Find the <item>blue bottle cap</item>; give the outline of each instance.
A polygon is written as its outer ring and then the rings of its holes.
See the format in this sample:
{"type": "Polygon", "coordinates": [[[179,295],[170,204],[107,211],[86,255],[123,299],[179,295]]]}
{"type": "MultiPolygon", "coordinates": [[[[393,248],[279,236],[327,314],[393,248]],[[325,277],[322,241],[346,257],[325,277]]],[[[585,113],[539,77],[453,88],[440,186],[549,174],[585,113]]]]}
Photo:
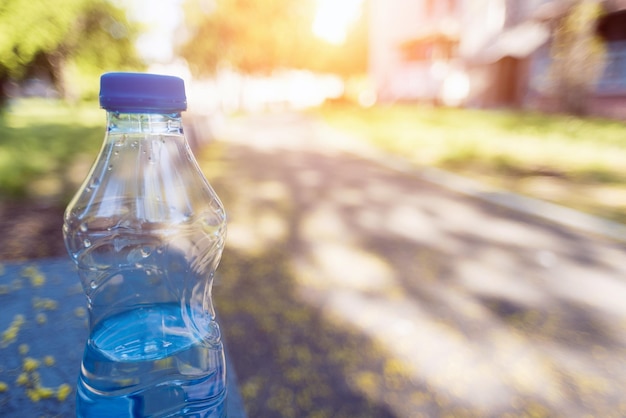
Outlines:
{"type": "Polygon", "coordinates": [[[177,113],[187,109],[184,81],[179,77],[142,73],[113,72],[101,75],[100,92],[100,106],[106,110],[133,113],[155,112],[160,113],[177,113]]]}

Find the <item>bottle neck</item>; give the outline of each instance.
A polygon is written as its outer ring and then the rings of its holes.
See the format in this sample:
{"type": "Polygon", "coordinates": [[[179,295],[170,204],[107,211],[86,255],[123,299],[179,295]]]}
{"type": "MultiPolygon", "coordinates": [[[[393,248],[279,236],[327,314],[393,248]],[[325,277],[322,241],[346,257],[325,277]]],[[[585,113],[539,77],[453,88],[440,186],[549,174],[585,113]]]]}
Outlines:
{"type": "Polygon", "coordinates": [[[165,134],[183,134],[182,118],[180,113],[170,113],[166,114],[156,113],[124,113],[112,111],[107,111],[107,131],[111,133],[142,133],[165,134]]]}

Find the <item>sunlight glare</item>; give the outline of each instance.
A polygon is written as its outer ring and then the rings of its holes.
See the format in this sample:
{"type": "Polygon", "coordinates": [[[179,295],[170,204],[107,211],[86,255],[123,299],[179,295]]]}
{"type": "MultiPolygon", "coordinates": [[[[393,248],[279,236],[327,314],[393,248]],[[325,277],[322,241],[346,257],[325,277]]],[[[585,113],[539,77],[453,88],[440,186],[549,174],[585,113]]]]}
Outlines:
{"type": "Polygon", "coordinates": [[[174,41],[174,36],[176,29],[183,19],[183,14],[181,6],[182,0],[163,0],[157,3],[149,0],[134,0],[127,3],[131,20],[137,21],[144,26],[144,31],[137,40],[137,47],[140,54],[148,63],[166,63],[171,61],[174,57],[173,45],[174,41]]]}
{"type": "Polygon", "coordinates": [[[347,33],[349,26],[360,17],[362,0],[343,0],[339,1],[331,0],[317,0],[317,10],[312,29],[314,34],[318,37],[332,44],[339,45],[345,42],[347,33]]]}

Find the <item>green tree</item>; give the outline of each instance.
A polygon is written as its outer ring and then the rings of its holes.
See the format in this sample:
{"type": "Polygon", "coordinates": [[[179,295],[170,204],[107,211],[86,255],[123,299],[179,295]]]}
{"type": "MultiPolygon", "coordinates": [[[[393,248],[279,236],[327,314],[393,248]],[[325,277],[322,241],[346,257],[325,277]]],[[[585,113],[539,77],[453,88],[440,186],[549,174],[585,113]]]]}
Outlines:
{"type": "Polygon", "coordinates": [[[553,61],[551,71],[555,82],[556,96],[560,107],[563,111],[577,115],[584,115],[588,113],[588,98],[603,68],[605,55],[604,45],[596,33],[596,24],[603,11],[599,0],[573,0],[566,15],[558,21],[552,44],[552,53],[553,61]]]}
{"type": "MultiPolygon", "coordinates": [[[[139,57],[134,45],[141,28],[127,19],[125,10],[115,6],[107,0],[83,0],[87,4],[73,24],[74,28],[71,36],[65,38],[57,50],[53,52],[66,66],[57,67],[59,84],[68,86],[67,79],[72,80],[72,85],[77,89],[74,93],[83,96],[96,96],[99,88],[99,78],[102,73],[108,71],[141,70],[146,66],[139,57]]],[[[66,89],[61,89],[67,93],[66,89]]]]}
{"type": "Polygon", "coordinates": [[[267,73],[280,68],[301,68],[347,75],[366,72],[366,19],[362,18],[349,34],[345,43],[339,46],[331,45],[313,36],[312,25],[315,14],[315,0],[187,0],[185,5],[187,23],[191,32],[189,38],[179,51],[189,64],[193,73],[200,75],[210,75],[223,64],[245,73],[267,73]]]}
{"type": "MultiPolygon", "coordinates": [[[[53,5],[44,0],[3,0],[0,5],[0,88],[10,79],[19,81],[32,74],[35,68],[48,72],[61,94],[66,95],[69,91],[66,87],[67,75],[74,75],[68,68],[91,71],[108,67],[121,68],[138,67],[140,63],[133,46],[138,31],[128,23],[124,11],[105,0],[55,0],[53,5]]],[[[4,92],[0,90],[0,101],[5,97],[4,92]]]]}

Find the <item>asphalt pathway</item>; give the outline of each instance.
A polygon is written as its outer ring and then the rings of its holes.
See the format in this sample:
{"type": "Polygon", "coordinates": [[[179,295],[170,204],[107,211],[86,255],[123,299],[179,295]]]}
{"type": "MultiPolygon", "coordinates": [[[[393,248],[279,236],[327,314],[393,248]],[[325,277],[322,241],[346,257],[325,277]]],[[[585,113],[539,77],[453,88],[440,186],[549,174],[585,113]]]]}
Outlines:
{"type": "Polygon", "coordinates": [[[241,117],[217,124],[217,139],[199,154],[199,162],[226,206],[230,219],[227,246],[213,293],[249,415],[261,417],[432,417],[445,416],[626,417],[626,246],[609,238],[588,233],[443,187],[407,169],[380,162],[361,143],[299,114],[272,114],[241,117]]]}

